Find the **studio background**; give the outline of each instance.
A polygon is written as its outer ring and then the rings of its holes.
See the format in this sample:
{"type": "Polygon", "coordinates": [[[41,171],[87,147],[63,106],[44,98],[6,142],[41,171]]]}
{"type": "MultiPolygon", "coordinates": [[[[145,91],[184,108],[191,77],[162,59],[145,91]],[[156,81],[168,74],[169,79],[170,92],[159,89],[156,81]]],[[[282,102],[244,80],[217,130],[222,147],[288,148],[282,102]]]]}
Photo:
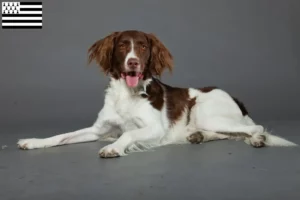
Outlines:
{"type": "Polygon", "coordinates": [[[167,72],[163,75],[162,79],[165,83],[181,87],[200,87],[214,85],[224,89],[244,102],[255,121],[290,120],[296,120],[300,118],[300,38],[300,1],[294,0],[203,0],[199,1],[161,0],[142,1],[138,0],[121,1],[113,0],[107,1],[91,0],[87,1],[79,0],[53,0],[43,2],[43,30],[0,30],[0,50],[1,62],[0,85],[0,115],[1,127],[30,126],[52,126],[59,123],[65,124],[70,122],[74,128],[89,125],[94,121],[103,104],[104,92],[108,80],[95,64],[87,66],[87,49],[96,41],[115,31],[131,29],[136,29],[156,34],[169,49],[174,56],[175,66],[172,75],[167,72]]]}
{"type": "Polygon", "coordinates": [[[50,200],[57,199],[88,200],[110,199],[117,200],[133,199],[154,200],[211,199],[300,200],[300,171],[299,148],[253,148],[241,141],[223,140],[197,145],[171,145],[147,152],[135,153],[116,159],[100,159],[97,151],[109,143],[103,141],[24,151],[17,148],[16,141],[21,138],[43,138],[87,127],[93,123],[103,105],[104,91],[109,80],[95,64],[87,65],[87,50],[96,41],[115,31],[135,29],[156,34],[173,54],[175,63],[173,74],[165,73],[161,79],[164,83],[179,87],[199,87],[215,85],[225,90],[245,103],[253,119],[266,127],[273,133],[300,144],[299,130],[300,126],[300,0],[104,0],[43,0],[43,30],[0,30],[0,200],[20,199],[25,200],[50,200]]]}

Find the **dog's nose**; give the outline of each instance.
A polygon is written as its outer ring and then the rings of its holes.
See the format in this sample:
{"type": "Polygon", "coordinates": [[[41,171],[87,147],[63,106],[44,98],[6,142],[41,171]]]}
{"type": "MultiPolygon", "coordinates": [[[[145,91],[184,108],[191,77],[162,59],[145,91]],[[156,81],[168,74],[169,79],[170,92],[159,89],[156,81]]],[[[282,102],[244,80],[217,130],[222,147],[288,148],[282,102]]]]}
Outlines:
{"type": "Polygon", "coordinates": [[[139,65],[139,60],[135,58],[132,58],[128,59],[128,60],[127,64],[129,68],[134,69],[136,69],[139,65]]]}

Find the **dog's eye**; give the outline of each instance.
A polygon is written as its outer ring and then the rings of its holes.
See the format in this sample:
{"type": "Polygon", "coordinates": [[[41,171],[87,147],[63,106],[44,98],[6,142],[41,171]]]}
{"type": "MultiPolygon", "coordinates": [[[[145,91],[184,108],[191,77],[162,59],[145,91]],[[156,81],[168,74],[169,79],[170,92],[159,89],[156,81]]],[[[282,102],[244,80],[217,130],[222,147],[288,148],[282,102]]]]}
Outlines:
{"type": "Polygon", "coordinates": [[[146,50],[147,46],[146,45],[142,45],[141,48],[142,50],[146,50]]]}

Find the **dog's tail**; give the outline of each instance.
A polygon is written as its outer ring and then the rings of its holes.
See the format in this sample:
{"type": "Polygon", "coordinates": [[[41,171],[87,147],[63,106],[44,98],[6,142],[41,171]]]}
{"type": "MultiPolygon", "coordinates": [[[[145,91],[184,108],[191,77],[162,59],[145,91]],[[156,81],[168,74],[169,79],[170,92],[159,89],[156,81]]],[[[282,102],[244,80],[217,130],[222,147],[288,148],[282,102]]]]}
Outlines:
{"type": "Polygon", "coordinates": [[[251,135],[249,133],[239,132],[217,132],[217,133],[228,136],[228,139],[244,139],[245,142],[250,145],[257,147],[267,146],[280,147],[294,147],[299,145],[279,136],[271,134],[270,132],[266,131],[262,132],[264,133],[255,133],[251,135]]]}
{"type": "Polygon", "coordinates": [[[266,146],[274,146],[289,147],[298,146],[298,144],[292,142],[279,136],[274,135],[268,132],[264,132],[265,140],[264,142],[266,146]]]}

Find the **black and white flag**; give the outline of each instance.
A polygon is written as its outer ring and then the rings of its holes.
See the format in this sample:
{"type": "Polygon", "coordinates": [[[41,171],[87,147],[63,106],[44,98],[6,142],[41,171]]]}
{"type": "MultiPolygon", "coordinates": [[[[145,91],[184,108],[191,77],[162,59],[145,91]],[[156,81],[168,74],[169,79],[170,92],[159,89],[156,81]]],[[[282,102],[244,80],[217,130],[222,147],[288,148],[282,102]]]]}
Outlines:
{"type": "Polygon", "coordinates": [[[2,2],[2,28],[5,29],[30,29],[41,29],[42,27],[42,2],[2,2]]]}

